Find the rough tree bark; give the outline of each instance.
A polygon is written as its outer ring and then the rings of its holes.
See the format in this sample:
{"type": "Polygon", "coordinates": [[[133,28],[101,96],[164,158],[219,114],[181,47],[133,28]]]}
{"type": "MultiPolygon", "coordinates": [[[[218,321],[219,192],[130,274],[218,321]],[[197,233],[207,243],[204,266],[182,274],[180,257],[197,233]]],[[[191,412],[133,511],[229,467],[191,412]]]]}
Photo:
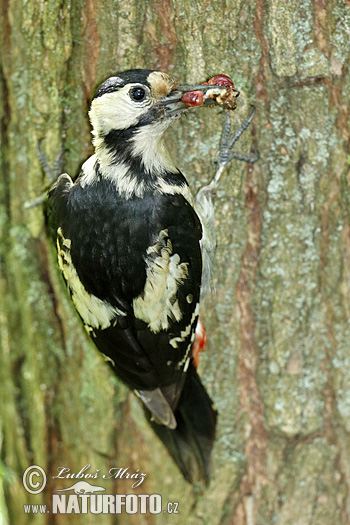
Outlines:
{"type": "MultiPolygon", "coordinates": [[[[52,490],[68,486],[67,480],[51,479],[63,465],[76,472],[89,463],[91,473],[119,466],[146,473],[147,479],[135,492],[162,495],[164,501],[179,501],[179,515],[98,516],[98,523],[167,523],[257,525],[349,524],[350,520],[350,241],[349,100],[350,0],[143,0],[93,0],[2,0],[0,85],[1,151],[0,213],[1,233],[0,328],[1,468],[0,522],[16,524],[96,523],[96,516],[24,515],[23,503],[50,503],[52,490]],[[36,154],[37,139],[44,137],[43,147],[52,160],[63,147],[67,148],[65,169],[73,175],[92,150],[87,113],[89,99],[98,83],[113,72],[135,67],[157,68],[169,72],[183,82],[201,81],[222,71],[232,76],[242,95],[233,118],[235,125],[247,115],[253,102],[258,112],[240,147],[248,151],[253,142],[262,154],[259,163],[251,167],[235,161],[223,180],[216,201],[217,226],[216,291],[202,313],[209,337],[208,349],[201,362],[200,373],[220,412],[211,483],[206,490],[192,489],[183,480],[145,422],[139,404],[111,374],[86,337],[58,274],[52,249],[46,238],[42,208],[24,209],[24,201],[40,194],[48,183],[43,178],[36,154]],[[22,486],[22,472],[31,464],[41,465],[48,474],[48,485],[42,494],[31,497],[22,486]]],[[[222,117],[217,110],[197,111],[174,125],[168,136],[169,148],[195,189],[207,182],[213,172],[211,162],[218,146],[222,117]]],[[[107,493],[131,493],[130,480],[104,480],[107,493]]]]}

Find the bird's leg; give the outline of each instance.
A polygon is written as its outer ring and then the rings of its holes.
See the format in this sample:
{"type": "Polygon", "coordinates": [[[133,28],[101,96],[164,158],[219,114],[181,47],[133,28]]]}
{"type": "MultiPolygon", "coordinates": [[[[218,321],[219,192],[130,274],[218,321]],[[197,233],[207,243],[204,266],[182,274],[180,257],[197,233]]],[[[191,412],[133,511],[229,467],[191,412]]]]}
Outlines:
{"type": "MultiPolygon", "coordinates": [[[[42,139],[39,139],[37,143],[37,154],[39,162],[45,174],[50,182],[50,185],[54,183],[61,174],[63,169],[64,159],[64,155],[67,150],[63,149],[56,158],[52,168],[45,153],[41,149],[41,145],[42,139]]],[[[44,193],[34,198],[29,200],[24,203],[24,207],[28,209],[34,207],[38,206],[46,200],[47,196],[46,190],[44,193]]]]}
{"type": "Polygon", "coordinates": [[[51,168],[50,164],[46,155],[41,149],[41,143],[43,139],[39,139],[37,143],[37,154],[40,165],[42,168],[45,174],[51,183],[53,183],[55,179],[54,173],[52,168],[51,168]]]}
{"type": "Polygon", "coordinates": [[[256,151],[248,154],[232,151],[233,146],[248,127],[254,116],[255,112],[254,106],[250,116],[244,120],[236,131],[230,136],[231,126],[229,115],[225,111],[225,119],[221,138],[220,149],[214,161],[216,165],[216,170],[213,178],[209,184],[201,188],[196,196],[196,203],[199,205],[204,195],[209,193],[214,194],[221,176],[229,162],[234,159],[243,161],[249,163],[255,163],[259,158],[259,153],[256,151]]]}
{"type": "Polygon", "coordinates": [[[64,156],[68,149],[62,149],[56,158],[54,162],[53,167],[51,167],[47,157],[45,153],[41,149],[41,145],[42,139],[39,139],[37,143],[37,153],[40,164],[45,174],[49,180],[52,185],[62,173],[64,162],[64,156]]]}
{"type": "Polygon", "coordinates": [[[219,151],[214,162],[217,166],[215,174],[208,187],[216,188],[220,178],[228,163],[234,159],[243,161],[249,163],[254,163],[259,159],[259,155],[257,151],[248,154],[232,151],[233,146],[248,127],[254,116],[255,112],[254,106],[251,114],[242,122],[237,130],[230,136],[231,126],[230,118],[229,118],[228,113],[225,113],[225,118],[219,151]]]}
{"type": "Polygon", "coordinates": [[[54,179],[52,182],[56,181],[59,176],[63,173],[64,162],[64,158],[65,154],[68,150],[65,148],[63,148],[56,158],[53,165],[54,179]]]}
{"type": "Polygon", "coordinates": [[[234,159],[240,160],[249,163],[254,163],[259,159],[259,155],[257,151],[248,154],[232,151],[232,148],[242,134],[248,127],[253,118],[255,111],[254,107],[249,117],[244,120],[236,131],[230,135],[231,127],[230,119],[227,113],[225,113],[225,118],[219,151],[215,159],[216,169],[214,176],[210,183],[199,190],[195,198],[196,208],[201,219],[204,231],[202,241],[203,267],[203,276],[201,292],[201,297],[203,297],[211,287],[211,270],[213,253],[216,243],[214,219],[214,196],[221,176],[229,162],[234,159]]]}

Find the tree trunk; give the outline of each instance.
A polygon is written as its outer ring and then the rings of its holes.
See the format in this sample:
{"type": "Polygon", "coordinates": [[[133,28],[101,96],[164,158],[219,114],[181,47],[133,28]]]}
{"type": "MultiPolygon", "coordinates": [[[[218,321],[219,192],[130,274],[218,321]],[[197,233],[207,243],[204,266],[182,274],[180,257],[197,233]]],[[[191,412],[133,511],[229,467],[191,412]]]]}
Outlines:
{"type": "MultiPolygon", "coordinates": [[[[86,464],[109,494],[161,494],[164,508],[167,502],[179,502],[179,514],[99,515],[97,523],[166,523],[257,525],[338,525],[350,523],[350,239],[349,102],[350,0],[222,0],[70,1],[2,0],[0,86],[1,149],[0,216],[1,232],[0,329],[2,362],[0,367],[1,433],[0,523],[65,524],[71,517],[54,513],[24,514],[23,504],[50,504],[53,490],[71,486],[76,479],[57,479],[59,466],[77,474],[86,464]],[[42,146],[51,160],[67,147],[65,170],[73,176],[92,151],[87,111],[95,87],[111,73],[135,67],[164,70],[182,82],[200,82],[217,73],[229,73],[241,93],[232,121],[236,126],[250,113],[250,104],[256,105],[256,117],[238,147],[247,152],[254,143],[262,158],[253,166],[234,161],[221,183],[216,199],[217,243],[215,266],[215,290],[201,313],[210,340],[198,370],[220,413],[210,487],[192,489],[183,479],[145,421],[137,400],[110,372],[84,332],[59,275],[51,242],[46,237],[42,207],[25,209],[24,202],[41,194],[49,182],[43,178],[36,152],[37,140],[43,138],[42,146]],[[23,487],[22,474],[29,465],[40,465],[47,473],[47,486],[39,495],[30,495],[23,487]],[[147,474],[145,481],[133,491],[130,479],[101,479],[113,466],[147,474]]],[[[169,149],[195,191],[213,175],[212,161],[219,144],[222,116],[217,109],[195,111],[172,127],[167,136],[169,149]]],[[[94,514],[75,515],[71,523],[89,525],[97,522],[94,514]]]]}

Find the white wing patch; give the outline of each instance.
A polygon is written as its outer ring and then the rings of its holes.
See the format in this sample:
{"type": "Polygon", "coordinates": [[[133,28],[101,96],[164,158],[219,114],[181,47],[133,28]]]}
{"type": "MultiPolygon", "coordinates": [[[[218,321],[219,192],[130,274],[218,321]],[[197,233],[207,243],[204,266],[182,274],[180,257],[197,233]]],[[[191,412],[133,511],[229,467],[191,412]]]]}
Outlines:
{"type": "Polygon", "coordinates": [[[80,316],[88,327],[104,329],[110,326],[112,321],[116,315],[125,316],[126,313],[93,295],[88,293],[80,280],[76,270],[73,264],[70,252],[71,246],[71,240],[65,238],[61,228],[57,229],[57,245],[58,261],[59,267],[63,274],[71,293],[71,297],[80,316]]]}
{"type": "Polygon", "coordinates": [[[148,248],[146,261],[147,265],[147,277],[144,292],[138,297],[133,302],[134,313],[136,317],[146,322],[149,328],[152,332],[157,333],[161,330],[166,330],[169,326],[169,319],[176,321],[181,321],[182,315],[177,298],[178,287],[184,282],[188,275],[188,263],[181,263],[179,254],[172,254],[172,245],[171,241],[168,237],[168,230],[161,230],[156,243],[148,248]]]}
{"type": "Polygon", "coordinates": [[[174,348],[178,348],[178,344],[184,342],[191,332],[192,327],[197,316],[199,312],[199,303],[197,303],[196,307],[192,315],[192,316],[191,320],[189,324],[184,330],[180,332],[180,336],[175,337],[173,338],[169,341],[170,345],[174,348]]]}

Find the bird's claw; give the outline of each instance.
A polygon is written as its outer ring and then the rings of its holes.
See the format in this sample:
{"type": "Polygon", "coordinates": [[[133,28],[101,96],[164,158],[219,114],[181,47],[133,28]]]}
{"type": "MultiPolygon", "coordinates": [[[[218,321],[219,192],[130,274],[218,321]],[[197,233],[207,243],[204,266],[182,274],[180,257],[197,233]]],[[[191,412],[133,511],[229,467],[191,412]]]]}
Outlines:
{"type": "Polygon", "coordinates": [[[239,160],[250,163],[256,162],[259,158],[259,153],[255,150],[254,152],[247,154],[231,151],[233,146],[238,140],[244,131],[246,130],[254,116],[255,112],[255,108],[254,105],[251,114],[244,120],[236,131],[230,136],[231,126],[229,115],[225,112],[225,120],[222,133],[220,148],[214,162],[217,166],[217,170],[221,166],[225,166],[233,159],[239,160]]]}
{"type": "Polygon", "coordinates": [[[63,173],[64,159],[65,154],[68,150],[67,148],[63,148],[56,158],[53,165],[53,170],[55,175],[56,175],[55,179],[63,173]]]}
{"type": "MultiPolygon", "coordinates": [[[[43,139],[41,138],[37,141],[37,145],[36,147],[39,163],[48,179],[49,179],[50,185],[54,183],[61,174],[63,170],[64,158],[67,149],[62,149],[56,158],[54,162],[52,168],[45,153],[41,149],[41,143],[43,139]]],[[[32,199],[25,201],[24,206],[25,209],[29,209],[40,205],[46,200],[47,196],[46,190],[44,193],[32,199]]]]}
{"type": "Polygon", "coordinates": [[[228,154],[228,159],[226,163],[227,163],[234,159],[242,161],[249,163],[254,163],[258,161],[260,157],[259,153],[255,148],[254,151],[248,154],[242,154],[238,152],[232,152],[228,154]]]}
{"type": "Polygon", "coordinates": [[[51,183],[54,183],[62,172],[63,171],[64,157],[65,154],[68,150],[64,148],[60,152],[56,158],[54,162],[52,168],[45,153],[41,149],[41,143],[43,139],[42,138],[37,141],[37,153],[39,162],[45,174],[51,183]]]}

